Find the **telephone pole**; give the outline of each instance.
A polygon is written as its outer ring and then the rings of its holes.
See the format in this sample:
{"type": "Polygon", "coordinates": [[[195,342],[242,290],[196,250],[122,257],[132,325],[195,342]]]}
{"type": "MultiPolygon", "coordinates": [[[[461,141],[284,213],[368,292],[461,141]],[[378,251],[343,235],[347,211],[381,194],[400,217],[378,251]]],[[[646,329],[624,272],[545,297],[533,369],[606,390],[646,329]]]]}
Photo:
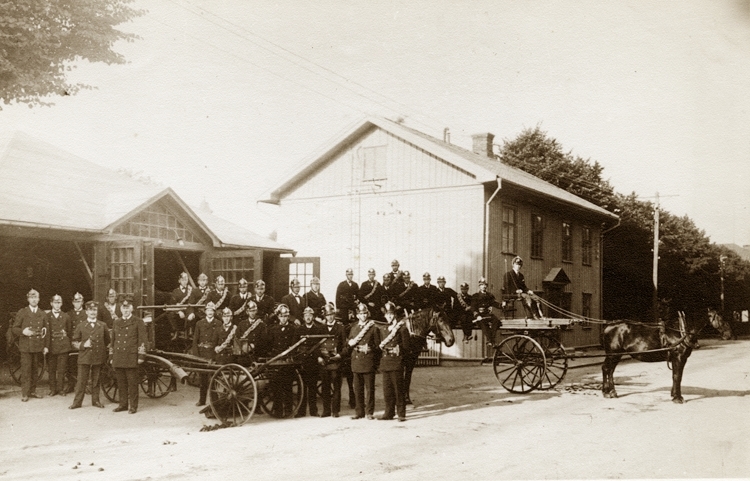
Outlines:
{"type": "Polygon", "coordinates": [[[659,193],[657,192],[655,197],[654,220],[654,232],[653,255],[653,272],[652,276],[653,286],[653,303],[652,305],[654,318],[655,322],[659,320],[658,305],[658,270],[659,248],[659,211],[660,207],[659,202],[659,193]]]}

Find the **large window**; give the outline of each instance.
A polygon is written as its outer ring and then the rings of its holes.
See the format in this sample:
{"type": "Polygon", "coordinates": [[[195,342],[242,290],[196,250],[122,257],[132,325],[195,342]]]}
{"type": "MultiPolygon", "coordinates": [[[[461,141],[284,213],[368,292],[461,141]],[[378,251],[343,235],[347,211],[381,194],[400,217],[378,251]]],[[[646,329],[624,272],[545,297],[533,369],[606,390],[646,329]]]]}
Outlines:
{"type": "Polygon", "coordinates": [[[135,275],[134,271],[135,263],[135,249],[132,247],[115,247],[110,249],[110,279],[109,286],[114,289],[118,294],[125,295],[133,295],[135,286],[135,275]]]}
{"type": "Polygon", "coordinates": [[[254,281],[254,274],[255,260],[253,257],[246,256],[242,257],[214,257],[211,261],[211,268],[214,279],[210,279],[212,283],[219,274],[223,276],[227,286],[231,292],[237,292],[237,287],[240,279],[245,279],[251,285],[254,281]]]}
{"type": "Polygon", "coordinates": [[[531,225],[532,225],[531,234],[531,257],[542,258],[543,256],[543,232],[544,228],[543,223],[543,217],[538,214],[532,214],[531,225]]]}
{"type": "Polygon", "coordinates": [[[503,206],[502,211],[502,251],[508,253],[516,253],[516,208],[508,206],[503,206]]]}
{"type": "Polygon", "coordinates": [[[296,277],[301,285],[300,293],[305,294],[310,288],[311,281],[314,276],[314,264],[311,262],[291,262],[289,265],[289,282],[296,277]]]}
{"type": "Polygon", "coordinates": [[[176,241],[181,240],[187,242],[200,242],[194,234],[166,208],[158,204],[154,204],[147,209],[135,215],[131,220],[115,229],[114,233],[143,237],[176,241]]]}
{"type": "Polygon", "coordinates": [[[572,227],[570,222],[562,222],[562,261],[567,262],[572,262],[573,255],[572,236],[572,227]]]}
{"type": "Polygon", "coordinates": [[[592,293],[582,293],[582,316],[585,318],[592,318],[592,293]]]}
{"type": "Polygon", "coordinates": [[[582,265],[592,265],[592,238],[591,229],[588,227],[582,227],[582,265]]]}

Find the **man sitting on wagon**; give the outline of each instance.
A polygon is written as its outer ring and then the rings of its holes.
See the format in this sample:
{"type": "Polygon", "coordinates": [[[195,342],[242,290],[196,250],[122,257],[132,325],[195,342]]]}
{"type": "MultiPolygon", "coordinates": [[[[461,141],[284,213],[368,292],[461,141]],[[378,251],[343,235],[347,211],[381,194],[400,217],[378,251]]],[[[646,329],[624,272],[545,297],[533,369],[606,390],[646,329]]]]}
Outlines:
{"type": "Polygon", "coordinates": [[[520,271],[523,264],[523,259],[516,255],[512,262],[512,269],[506,273],[505,278],[504,294],[509,295],[517,295],[521,300],[527,319],[540,319],[543,317],[539,305],[536,301],[536,295],[526,285],[524,275],[520,271]]]}
{"type": "Polygon", "coordinates": [[[499,307],[494,295],[487,291],[488,284],[486,279],[483,277],[478,281],[479,291],[472,296],[472,310],[474,315],[475,321],[480,324],[485,340],[488,345],[494,345],[496,337],[496,333],[500,325],[500,321],[492,312],[492,307],[499,307]]]}

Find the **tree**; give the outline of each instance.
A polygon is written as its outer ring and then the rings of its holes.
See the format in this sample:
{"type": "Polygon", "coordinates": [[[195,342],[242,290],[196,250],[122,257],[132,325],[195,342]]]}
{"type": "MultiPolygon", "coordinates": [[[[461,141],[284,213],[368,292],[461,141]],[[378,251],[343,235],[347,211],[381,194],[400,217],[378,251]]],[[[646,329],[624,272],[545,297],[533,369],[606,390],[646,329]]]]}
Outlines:
{"type": "Polygon", "coordinates": [[[83,59],[93,62],[102,62],[109,65],[126,63],[124,57],[111,49],[119,39],[130,42],[136,39],[136,35],[118,30],[114,27],[141,15],[144,11],[131,8],[128,4],[133,0],[0,0],[0,97],[6,105],[14,102],[25,103],[29,105],[51,105],[45,98],[51,95],[72,95],[83,89],[93,88],[87,84],[69,82],[65,73],[76,67],[73,62],[83,59]]]}

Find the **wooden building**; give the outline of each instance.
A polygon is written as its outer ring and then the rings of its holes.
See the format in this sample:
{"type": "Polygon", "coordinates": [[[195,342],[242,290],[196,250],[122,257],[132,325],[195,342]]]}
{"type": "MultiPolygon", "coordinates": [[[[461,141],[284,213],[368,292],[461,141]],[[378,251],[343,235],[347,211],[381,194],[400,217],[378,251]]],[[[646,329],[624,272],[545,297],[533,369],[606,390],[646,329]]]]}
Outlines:
{"type": "MultiPolygon", "coordinates": [[[[299,168],[267,192],[261,202],[278,205],[278,240],[298,247],[301,255],[319,255],[323,291],[330,300],[347,267],[353,267],[356,281],[365,280],[368,268],[375,267],[379,278],[390,269],[390,260],[399,259],[402,269],[410,271],[413,280],[421,284],[423,272],[431,272],[433,285],[440,274],[446,277],[448,286],[457,289],[462,282],[468,282],[475,293],[479,277],[486,276],[492,293],[501,295],[503,278],[514,255],[525,259],[524,272],[529,287],[558,306],[592,317],[601,317],[601,231],[618,220],[616,215],[521,170],[503,164],[493,156],[493,134],[475,135],[473,152],[380,117],[367,119],[352,126],[303,162],[299,168]]],[[[566,345],[599,344],[597,326],[572,329],[563,340],[566,345]]]]}
{"type": "Polygon", "coordinates": [[[285,280],[289,256],[293,250],[215,216],[206,208],[193,210],[172,189],[143,184],[129,177],[84,160],[22,133],[15,133],[0,139],[0,295],[0,320],[5,325],[11,313],[26,305],[26,293],[33,287],[41,293],[40,306],[49,310],[49,300],[53,294],[62,294],[67,310],[74,293],[81,292],[85,299],[103,300],[109,287],[120,293],[133,295],[139,305],[151,305],[160,291],[168,292],[176,287],[179,274],[186,270],[195,281],[201,272],[207,273],[212,284],[214,277],[222,274],[233,291],[242,276],[249,281],[273,276],[276,270],[282,269],[285,280]]]}

